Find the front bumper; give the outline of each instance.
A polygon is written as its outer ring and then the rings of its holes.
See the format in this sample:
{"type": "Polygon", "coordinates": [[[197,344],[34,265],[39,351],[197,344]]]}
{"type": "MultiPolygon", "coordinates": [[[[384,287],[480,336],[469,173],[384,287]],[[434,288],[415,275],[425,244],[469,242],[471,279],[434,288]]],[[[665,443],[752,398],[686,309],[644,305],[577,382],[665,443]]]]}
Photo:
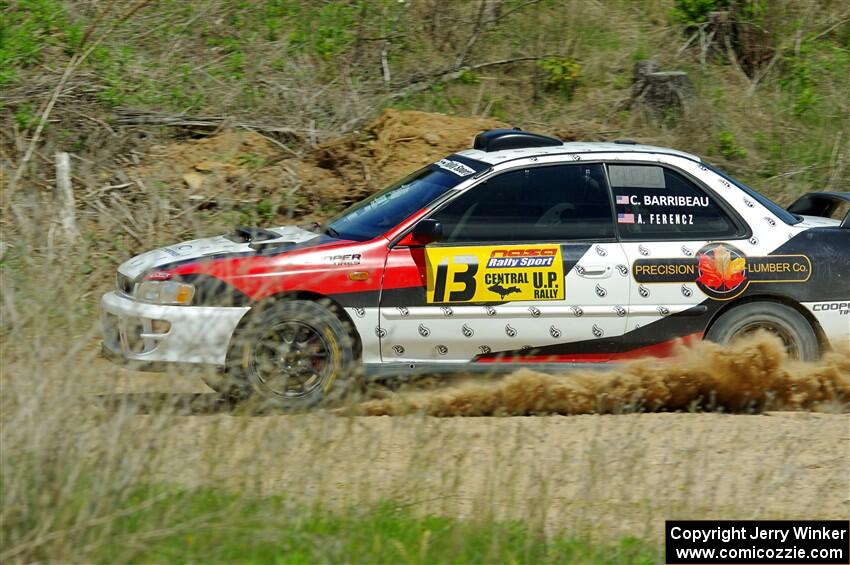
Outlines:
{"type": "Polygon", "coordinates": [[[165,364],[224,365],[232,335],[238,324],[251,307],[167,306],[138,302],[114,292],[103,295],[101,302],[101,319],[104,351],[110,358],[141,364],[161,365],[165,364]],[[167,322],[171,326],[163,332],[163,322],[167,322]]]}

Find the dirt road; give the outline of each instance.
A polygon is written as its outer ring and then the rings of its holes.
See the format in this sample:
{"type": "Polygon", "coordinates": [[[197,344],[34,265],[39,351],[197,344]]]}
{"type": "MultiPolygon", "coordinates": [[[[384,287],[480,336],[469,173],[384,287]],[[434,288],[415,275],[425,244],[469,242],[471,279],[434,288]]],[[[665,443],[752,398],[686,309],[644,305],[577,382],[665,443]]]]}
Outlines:
{"type": "MultiPolygon", "coordinates": [[[[424,511],[468,518],[490,515],[519,519],[548,532],[565,531],[608,540],[625,535],[662,539],[664,519],[845,518],[850,514],[850,417],[846,413],[770,412],[758,415],[707,413],[674,413],[521,417],[438,418],[419,415],[401,416],[344,417],[323,413],[294,416],[241,416],[228,410],[195,378],[117,371],[104,362],[112,377],[96,385],[107,399],[145,403],[155,399],[183,403],[186,415],[169,422],[166,444],[171,453],[156,471],[157,478],[186,485],[220,484],[239,491],[258,489],[263,493],[285,493],[292,501],[314,503],[333,508],[389,500],[424,511]]],[[[136,416],[139,428],[155,425],[156,414],[136,416]]]]}

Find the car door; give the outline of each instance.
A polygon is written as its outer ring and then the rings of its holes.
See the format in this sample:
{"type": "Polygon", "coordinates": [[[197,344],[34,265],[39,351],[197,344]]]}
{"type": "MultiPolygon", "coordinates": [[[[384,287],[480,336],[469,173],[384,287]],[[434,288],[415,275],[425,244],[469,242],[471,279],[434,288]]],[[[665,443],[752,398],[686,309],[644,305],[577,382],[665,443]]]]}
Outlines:
{"type": "Polygon", "coordinates": [[[680,170],[658,163],[612,163],[607,166],[610,184],[616,202],[618,231],[634,281],[631,292],[627,334],[624,339],[624,349],[666,356],[675,338],[699,338],[714,308],[738,289],[732,272],[742,255],[741,247],[747,245],[747,227],[711,190],[680,170]],[[713,289],[704,283],[700,272],[706,261],[722,263],[730,278],[713,289]]]}
{"type": "Polygon", "coordinates": [[[614,236],[613,207],[602,164],[573,163],[521,167],[502,172],[454,197],[427,217],[442,223],[443,240],[426,246],[397,245],[389,251],[380,306],[382,359],[386,362],[440,363],[514,361],[603,361],[618,350],[625,327],[630,282],[625,254],[614,236]]]}

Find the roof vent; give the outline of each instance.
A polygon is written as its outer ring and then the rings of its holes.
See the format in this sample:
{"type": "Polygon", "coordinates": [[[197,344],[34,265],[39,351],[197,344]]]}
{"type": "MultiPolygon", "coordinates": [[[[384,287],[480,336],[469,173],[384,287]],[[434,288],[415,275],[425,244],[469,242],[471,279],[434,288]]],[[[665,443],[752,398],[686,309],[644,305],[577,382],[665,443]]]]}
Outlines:
{"type": "Polygon", "coordinates": [[[487,152],[499,151],[500,150],[539,147],[561,146],[563,142],[556,138],[535,133],[522,131],[517,129],[494,129],[480,133],[475,137],[473,148],[487,152]]]}
{"type": "Polygon", "coordinates": [[[620,140],[616,140],[613,142],[617,144],[630,145],[637,145],[637,142],[633,140],[625,139],[621,139],[620,140]]]}

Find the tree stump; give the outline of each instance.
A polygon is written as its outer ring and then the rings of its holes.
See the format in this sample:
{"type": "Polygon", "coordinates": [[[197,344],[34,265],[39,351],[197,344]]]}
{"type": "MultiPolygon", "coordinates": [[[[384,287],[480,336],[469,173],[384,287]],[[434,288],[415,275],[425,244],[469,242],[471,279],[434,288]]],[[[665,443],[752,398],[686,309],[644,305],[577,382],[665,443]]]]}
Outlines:
{"type": "Polygon", "coordinates": [[[634,81],[632,95],[627,107],[633,107],[636,103],[656,117],[668,116],[672,113],[684,113],[694,96],[692,83],[686,72],[677,71],[661,71],[657,62],[649,60],[635,62],[634,71],[634,81]]]}

